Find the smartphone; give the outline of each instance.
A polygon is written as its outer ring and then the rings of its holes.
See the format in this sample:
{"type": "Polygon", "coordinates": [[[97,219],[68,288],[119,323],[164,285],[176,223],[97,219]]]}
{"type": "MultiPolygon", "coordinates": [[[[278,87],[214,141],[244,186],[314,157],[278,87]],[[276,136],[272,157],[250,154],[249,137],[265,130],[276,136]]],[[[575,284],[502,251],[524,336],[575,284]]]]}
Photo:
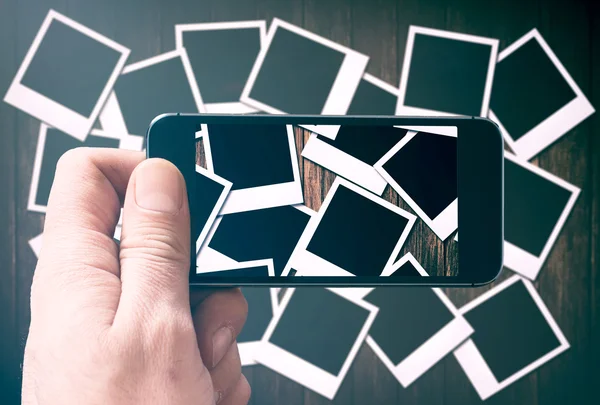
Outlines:
{"type": "Polygon", "coordinates": [[[216,286],[239,286],[250,285],[283,286],[311,285],[332,286],[426,285],[431,286],[479,286],[493,281],[501,271],[503,259],[503,139],[497,126],[487,119],[475,117],[440,117],[246,115],[164,114],[153,120],[147,132],[147,158],[165,158],[177,166],[186,180],[191,216],[191,257],[190,284],[216,286]]]}

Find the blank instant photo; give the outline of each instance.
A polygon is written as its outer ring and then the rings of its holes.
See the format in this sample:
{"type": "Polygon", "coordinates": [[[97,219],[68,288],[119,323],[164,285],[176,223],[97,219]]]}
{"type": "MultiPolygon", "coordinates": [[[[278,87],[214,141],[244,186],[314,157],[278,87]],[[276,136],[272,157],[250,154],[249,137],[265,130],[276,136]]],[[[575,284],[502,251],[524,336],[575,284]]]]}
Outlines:
{"type": "Polygon", "coordinates": [[[555,357],[571,347],[530,281],[514,275],[458,310],[471,325],[476,332],[453,353],[482,400],[485,400],[555,357]]]}
{"type": "Polygon", "coordinates": [[[232,259],[240,262],[265,258],[272,258],[274,263],[275,275],[280,276],[310,219],[315,212],[303,205],[294,206],[283,206],[229,214],[218,217],[211,229],[205,243],[208,254],[205,255],[204,248],[198,251],[198,261],[205,268],[210,269],[225,265],[232,259]],[[214,251],[218,251],[221,255],[214,255],[214,251]]]}
{"type": "Polygon", "coordinates": [[[430,228],[437,234],[440,239],[444,240],[458,228],[457,154],[457,130],[455,126],[452,135],[426,132],[410,132],[376,163],[374,167],[377,171],[430,228]]]}
{"type": "Polygon", "coordinates": [[[127,48],[51,9],[43,22],[16,75],[3,101],[72,136],[81,141],[85,139],[97,118],[130,53],[127,48]]]}
{"type": "Polygon", "coordinates": [[[490,105],[489,118],[497,123],[507,142],[516,155],[525,160],[529,160],[569,131],[596,111],[537,30],[533,29],[499,54],[495,72],[494,83],[490,105]]]}
{"type": "Polygon", "coordinates": [[[275,18],[270,26],[265,43],[257,58],[241,96],[241,101],[262,111],[275,114],[283,114],[342,115],[346,113],[366,68],[369,58],[362,54],[279,19],[275,18]]]}
{"type": "Polygon", "coordinates": [[[63,154],[69,150],[79,147],[126,148],[134,148],[134,150],[142,145],[139,142],[133,143],[128,140],[124,141],[120,136],[107,133],[100,130],[93,130],[87,137],[85,141],[81,141],[55,128],[48,127],[46,124],[42,123],[40,127],[29,194],[28,205],[28,210],[36,212],[45,213],[58,161],[63,154]]]}
{"type": "Polygon", "coordinates": [[[370,74],[366,73],[361,80],[346,114],[349,115],[384,115],[391,116],[395,114],[399,93],[399,89],[370,74]]]}
{"type": "Polygon", "coordinates": [[[406,135],[407,130],[390,126],[373,126],[350,125],[341,127],[334,141],[324,136],[312,134],[301,152],[303,157],[331,171],[380,196],[384,191],[388,183],[373,167],[380,159],[406,135]]]}
{"type": "Polygon", "coordinates": [[[294,133],[291,125],[255,124],[249,125],[220,124],[208,126],[206,133],[202,137],[207,157],[207,168],[233,184],[231,191],[221,211],[222,215],[238,212],[303,203],[303,198],[294,133]]]}
{"type": "MultiPolygon", "coordinates": [[[[443,292],[437,288],[375,288],[363,298],[380,309],[370,330],[366,342],[396,378],[404,387],[408,386],[461,344],[473,333],[473,329],[443,292]]],[[[420,275],[425,276],[429,275],[409,252],[390,269],[388,276],[397,277],[420,275]]]]}
{"type": "Polygon", "coordinates": [[[488,38],[410,25],[399,88],[399,94],[396,115],[419,116],[427,115],[442,116],[461,115],[487,117],[497,55],[498,39],[488,38]]]}
{"type": "Polygon", "coordinates": [[[505,181],[504,200],[504,221],[505,227],[504,240],[504,266],[532,280],[536,278],[569,215],[572,210],[580,192],[579,188],[505,151],[504,170],[505,181]]]}
{"type": "Polygon", "coordinates": [[[286,277],[293,268],[302,276],[379,276],[393,265],[416,220],[415,216],[366,190],[337,176],[319,211],[311,218],[282,274],[286,277]]]}
{"type": "Polygon", "coordinates": [[[194,229],[195,233],[193,237],[196,242],[196,252],[200,250],[216,218],[224,204],[232,186],[231,182],[224,179],[196,164],[195,184],[196,194],[193,219],[195,223],[194,229]]]}
{"type": "Polygon", "coordinates": [[[261,342],[261,346],[255,353],[256,361],[329,399],[333,399],[350,367],[372,324],[378,311],[376,307],[360,299],[344,296],[328,288],[291,288],[287,290],[261,342]]]}
{"type": "Polygon", "coordinates": [[[110,97],[100,116],[103,127],[110,126],[121,127],[123,122],[128,135],[145,136],[152,120],[159,115],[166,113],[204,113],[205,111],[198,87],[185,49],[181,48],[128,65],[124,68],[114,88],[114,96],[110,97]]]}
{"type": "Polygon", "coordinates": [[[263,19],[259,21],[246,21],[192,24],[180,24],[175,26],[177,48],[185,48],[198,86],[201,90],[205,108],[207,113],[230,113],[239,114],[256,112],[257,110],[239,101],[243,90],[258,54],[266,37],[266,23],[263,19]]]}

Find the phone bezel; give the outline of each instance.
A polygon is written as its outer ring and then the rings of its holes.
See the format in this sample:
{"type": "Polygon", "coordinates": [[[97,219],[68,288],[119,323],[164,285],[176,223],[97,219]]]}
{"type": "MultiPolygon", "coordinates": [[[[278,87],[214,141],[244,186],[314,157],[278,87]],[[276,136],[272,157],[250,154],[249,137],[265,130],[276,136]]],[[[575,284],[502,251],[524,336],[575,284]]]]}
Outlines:
{"type": "MultiPolygon", "coordinates": [[[[147,132],[146,154],[148,158],[164,158],[175,164],[183,174],[187,184],[193,183],[195,168],[195,133],[200,130],[202,124],[235,124],[350,125],[448,126],[458,126],[458,184],[460,241],[459,246],[459,272],[458,276],[401,277],[253,277],[232,279],[228,277],[195,276],[195,240],[191,244],[190,285],[222,287],[251,285],[278,287],[306,285],[340,287],[355,286],[478,286],[487,284],[496,279],[502,269],[503,255],[503,221],[504,143],[499,128],[489,119],[477,117],[430,117],[267,115],[187,114],[173,113],[160,115],[153,120],[147,132]]],[[[193,215],[195,193],[188,193],[191,215],[193,215]]]]}

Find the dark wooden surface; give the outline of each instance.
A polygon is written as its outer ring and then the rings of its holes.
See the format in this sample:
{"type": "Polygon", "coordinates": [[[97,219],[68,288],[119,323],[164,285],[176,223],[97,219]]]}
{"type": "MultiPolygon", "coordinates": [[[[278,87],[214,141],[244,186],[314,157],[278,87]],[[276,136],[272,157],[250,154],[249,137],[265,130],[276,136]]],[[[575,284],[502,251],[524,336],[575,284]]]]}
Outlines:
{"type": "MultiPolygon", "coordinates": [[[[97,2],[78,0],[0,0],[0,92],[3,96],[49,8],[53,8],[131,48],[131,63],[174,48],[174,24],[181,23],[282,18],[371,56],[367,71],[397,86],[409,24],[413,24],[499,38],[502,49],[535,26],[597,109],[600,105],[600,11],[595,1],[493,0],[420,1],[414,0],[253,0],[245,1],[223,0],[106,0],[97,2]]],[[[542,297],[571,344],[571,349],[488,400],[492,404],[599,404],[600,360],[600,121],[597,113],[533,161],[537,164],[583,189],[578,201],[536,283],[542,297]]],[[[42,231],[43,216],[26,210],[28,192],[39,125],[38,121],[0,102],[0,403],[18,403],[20,364],[29,322],[29,291],[36,260],[26,241],[42,231]]],[[[344,404],[475,404],[482,402],[451,355],[428,372],[407,389],[401,387],[368,347],[363,347],[333,403],[344,404]]],[[[253,388],[252,404],[325,404],[329,401],[262,367],[256,366],[244,370],[253,388]]],[[[316,204],[331,183],[333,177],[308,163],[301,166],[303,177],[311,181],[306,198],[316,204]]],[[[457,306],[467,302],[486,289],[454,289],[447,292],[457,306]]]]}

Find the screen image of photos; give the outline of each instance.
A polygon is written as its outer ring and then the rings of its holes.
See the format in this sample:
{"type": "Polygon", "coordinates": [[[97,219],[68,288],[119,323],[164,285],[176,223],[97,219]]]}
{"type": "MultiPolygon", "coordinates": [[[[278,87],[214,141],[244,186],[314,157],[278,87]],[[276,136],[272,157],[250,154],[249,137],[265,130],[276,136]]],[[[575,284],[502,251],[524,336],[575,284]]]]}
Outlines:
{"type": "Polygon", "coordinates": [[[354,276],[361,277],[458,276],[457,126],[325,125],[261,124],[205,124],[196,135],[196,209],[193,214],[196,225],[196,274],[204,276],[222,277],[257,276],[283,277],[300,276],[354,276]],[[209,183],[214,184],[214,192],[210,191],[209,183]]]}

